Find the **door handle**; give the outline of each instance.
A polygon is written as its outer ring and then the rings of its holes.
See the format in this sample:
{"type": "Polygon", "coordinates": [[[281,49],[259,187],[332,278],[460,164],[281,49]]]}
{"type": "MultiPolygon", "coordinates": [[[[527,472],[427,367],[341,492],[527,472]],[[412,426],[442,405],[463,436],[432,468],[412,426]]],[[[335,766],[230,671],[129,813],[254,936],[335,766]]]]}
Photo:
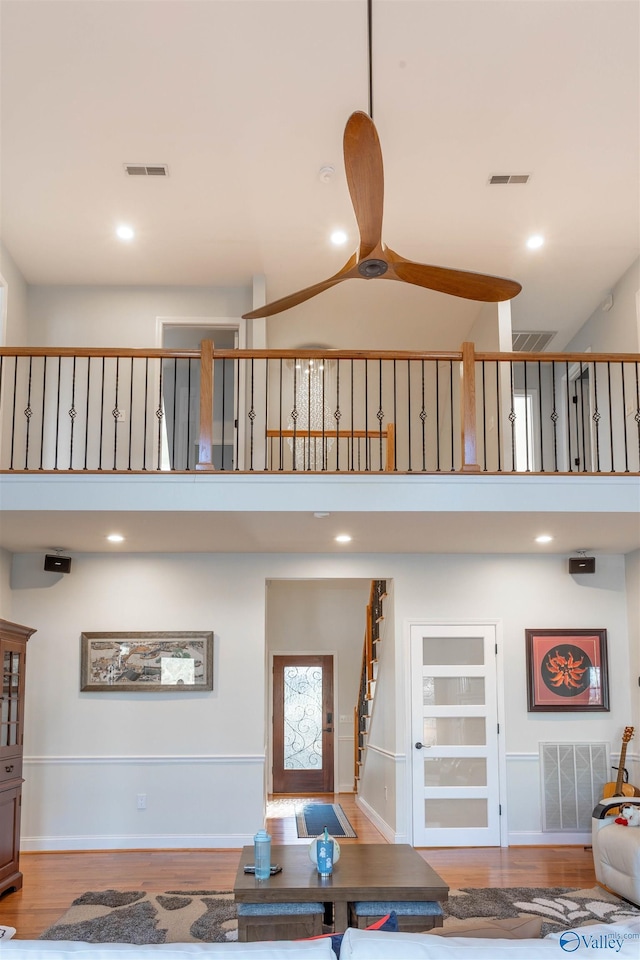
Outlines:
{"type": "Polygon", "coordinates": [[[330,728],[323,728],[322,732],[325,733],[331,733],[333,732],[333,728],[329,727],[330,728]]]}
{"type": "Polygon", "coordinates": [[[423,743],[419,741],[415,743],[415,748],[419,750],[425,748],[429,748],[432,746],[428,744],[423,744],[423,743]]]}

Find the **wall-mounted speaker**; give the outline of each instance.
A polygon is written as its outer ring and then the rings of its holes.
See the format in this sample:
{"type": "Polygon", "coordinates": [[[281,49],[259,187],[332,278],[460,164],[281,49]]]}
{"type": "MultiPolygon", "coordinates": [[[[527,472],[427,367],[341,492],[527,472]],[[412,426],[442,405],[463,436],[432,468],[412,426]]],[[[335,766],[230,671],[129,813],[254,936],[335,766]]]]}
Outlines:
{"type": "Polygon", "coordinates": [[[573,557],[569,559],[569,574],[594,574],[596,569],[596,562],[595,557],[573,557]]]}
{"type": "Polygon", "coordinates": [[[71,565],[71,558],[57,555],[45,555],[44,564],[44,570],[48,572],[54,572],[66,574],[70,573],[71,565]]]}

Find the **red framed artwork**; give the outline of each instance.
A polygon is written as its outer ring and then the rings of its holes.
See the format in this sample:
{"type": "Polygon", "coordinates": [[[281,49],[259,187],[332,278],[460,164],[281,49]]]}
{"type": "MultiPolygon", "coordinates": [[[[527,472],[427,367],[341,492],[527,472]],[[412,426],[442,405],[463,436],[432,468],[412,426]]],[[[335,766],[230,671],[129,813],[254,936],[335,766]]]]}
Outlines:
{"type": "Polygon", "coordinates": [[[526,639],[528,699],[528,711],[609,711],[606,629],[526,629],[526,639]]]}

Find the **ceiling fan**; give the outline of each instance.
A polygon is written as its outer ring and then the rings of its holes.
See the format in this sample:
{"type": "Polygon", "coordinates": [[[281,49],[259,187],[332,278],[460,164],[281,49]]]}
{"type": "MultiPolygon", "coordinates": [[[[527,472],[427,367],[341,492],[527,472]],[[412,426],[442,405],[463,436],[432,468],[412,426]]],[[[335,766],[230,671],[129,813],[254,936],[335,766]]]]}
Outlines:
{"type": "Polygon", "coordinates": [[[484,302],[498,302],[513,298],[521,291],[521,285],[515,281],[497,277],[418,263],[407,259],[392,250],[382,242],[382,229],[384,185],[382,155],[378,135],[372,119],[368,114],[358,111],[350,115],[345,128],[343,146],[346,176],[360,238],[359,249],[337,273],[325,280],[265,305],[243,315],[245,319],[263,318],[285,311],[306,301],[341,282],[351,279],[381,279],[401,281],[457,297],[484,302]]]}

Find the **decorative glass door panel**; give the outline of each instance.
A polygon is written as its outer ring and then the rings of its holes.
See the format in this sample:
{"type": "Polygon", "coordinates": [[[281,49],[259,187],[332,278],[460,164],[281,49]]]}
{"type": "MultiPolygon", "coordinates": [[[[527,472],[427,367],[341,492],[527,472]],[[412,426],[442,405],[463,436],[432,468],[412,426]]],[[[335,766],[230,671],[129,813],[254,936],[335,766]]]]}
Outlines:
{"type": "Polygon", "coordinates": [[[273,791],[279,793],[320,792],[333,792],[333,658],[329,656],[275,656],[274,661],[273,706],[273,791]]]}
{"type": "Polygon", "coordinates": [[[322,666],[312,666],[289,665],[284,667],[283,677],[284,693],[283,711],[284,729],[284,769],[289,770],[316,770],[322,766],[322,726],[323,722],[322,699],[322,666]]]}
{"type": "Polygon", "coordinates": [[[414,842],[417,846],[500,845],[495,627],[487,624],[473,625],[419,624],[411,627],[412,675],[412,742],[414,789],[414,842]]]}

